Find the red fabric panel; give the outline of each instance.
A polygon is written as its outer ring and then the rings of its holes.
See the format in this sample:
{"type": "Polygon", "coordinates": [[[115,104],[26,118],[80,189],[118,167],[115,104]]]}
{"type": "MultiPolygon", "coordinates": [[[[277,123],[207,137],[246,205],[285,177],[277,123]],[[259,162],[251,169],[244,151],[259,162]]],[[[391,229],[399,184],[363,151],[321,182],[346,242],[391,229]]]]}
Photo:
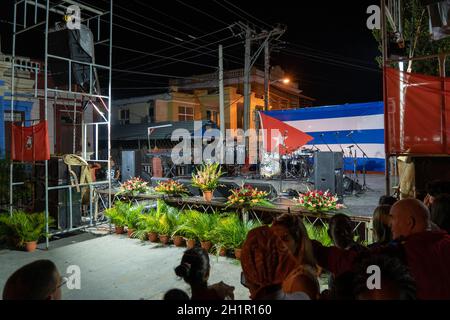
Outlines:
{"type": "MultiPolygon", "coordinates": [[[[444,128],[444,117],[449,118],[449,107],[450,99],[445,99],[447,113],[443,110],[442,103],[447,94],[442,88],[444,80],[439,77],[435,77],[416,74],[411,74],[390,68],[386,68],[387,104],[387,134],[388,138],[386,144],[387,152],[391,154],[407,153],[424,154],[449,154],[450,150],[448,147],[450,138],[449,131],[444,128]],[[445,145],[445,135],[448,139],[445,145]]],[[[449,80],[445,79],[445,86],[449,80]]]]}
{"type": "Polygon", "coordinates": [[[28,162],[49,160],[50,156],[47,121],[43,121],[36,125],[28,127],[24,127],[13,124],[12,129],[12,160],[28,162]]]}
{"type": "Polygon", "coordinates": [[[262,127],[265,131],[264,136],[264,144],[266,152],[274,152],[274,150],[279,150],[279,154],[283,155],[291,153],[297,150],[306,144],[314,138],[294,127],[290,126],[285,123],[274,118],[266,115],[264,113],[260,112],[262,127]],[[284,146],[280,143],[285,137],[284,146]]]}

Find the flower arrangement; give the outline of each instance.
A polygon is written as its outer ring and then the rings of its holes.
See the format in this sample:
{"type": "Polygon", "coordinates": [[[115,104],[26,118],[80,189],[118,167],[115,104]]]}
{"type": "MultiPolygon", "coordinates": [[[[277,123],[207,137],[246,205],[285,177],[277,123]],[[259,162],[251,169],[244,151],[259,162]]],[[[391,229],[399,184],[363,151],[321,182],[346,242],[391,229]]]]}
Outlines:
{"type": "Polygon", "coordinates": [[[328,191],[313,190],[313,191],[307,190],[309,191],[303,194],[299,194],[299,198],[292,199],[300,206],[314,212],[325,211],[330,211],[339,210],[345,207],[341,204],[337,203],[338,199],[336,195],[334,195],[328,191]]]}
{"type": "Polygon", "coordinates": [[[189,192],[188,191],[184,185],[176,181],[172,180],[167,180],[169,181],[163,182],[164,181],[159,182],[158,186],[155,187],[155,191],[158,193],[164,194],[172,196],[181,195],[185,195],[189,192]]]}
{"type": "Polygon", "coordinates": [[[141,193],[145,193],[149,191],[150,191],[150,187],[148,186],[148,182],[146,182],[140,178],[139,177],[135,177],[121,184],[119,191],[117,194],[123,195],[127,195],[136,196],[141,193]]]}
{"type": "Polygon", "coordinates": [[[192,174],[192,185],[198,188],[203,191],[214,191],[219,185],[219,178],[224,174],[221,170],[220,163],[212,163],[210,164],[203,164],[198,172],[192,174]]]}
{"type": "Polygon", "coordinates": [[[249,208],[255,206],[269,206],[269,207],[273,206],[271,202],[267,199],[269,193],[262,191],[260,191],[256,188],[251,187],[253,186],[248,186],[244,185],[244,186],[238,189],[231,190],[231,194],[228,198],[227,203],[227,207],[234,205],[243,208],[249,208]]]}

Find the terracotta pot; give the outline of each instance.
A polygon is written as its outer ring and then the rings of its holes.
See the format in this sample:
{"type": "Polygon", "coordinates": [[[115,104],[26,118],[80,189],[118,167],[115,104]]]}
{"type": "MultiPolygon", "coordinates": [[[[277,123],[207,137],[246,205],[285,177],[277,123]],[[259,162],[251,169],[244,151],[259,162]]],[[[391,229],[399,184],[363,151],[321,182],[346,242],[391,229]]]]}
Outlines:
{"type": "Polygon", "coordinates": [[[234,251],[236,259],[240,260],[241,256],[241,249],[235,249],[234,251]]]}
{"type": "Polygon", "coordinates": [[[148,240],[151,242],[158,242],[158,234],[154,232],[150,232],[149,234],[148,232],[148,240]]]}
{"type": "Polygon", "coordinates": [[[220,256],[225,257],[227,252],[226,248],[222,248],[224,247],[220,248],[219,253],[220,256]]]}
{"type": "Polygon", "coordinates": [[[196,244],[196,240],[194,239],[188,239],[187,242],[187,247],[188,249],[192,249],[195,248],[196,244]]]}
{"type": "Polygon", "coordinates": [[[134,229],[130,229],[130,227],[127,231],[127,234],[130,239],[132,235],[132,232],[133,234],[135,230],[134,229]]]}
{"type": "Polygon", "coordinates": [[[173,241],[175,245],[175,246],[180,247],[182,247],[183,246],[185,241],[183,237],[181,236],[175,236],[173,237],[173,241]]]}
{"type": "Polygon", "coordinates": [[[159,240],[160,238],[161,243],[165,245],[169,243],[169,241],[170,237],[167,235],[159,235],[159,240]]]}
{"type": "Polygon", "coordinates": [[[115,226],[115,233],[118,234],[123,234],[124,232],[124,227],[122,226],[115,226]]]}
{"type": "Polygon", "coordinates": [[[210,202],[211,202],[213,194],[213,192],[211,191],[203,191],[203,197],[205,201],[210,202]]]}
{"type": "Polygon", "coordinates": [[[201,247],[205,250],[209,252],[210,248],[211,250],[212,245],[211,241],[201,241],[201,247]]]}
{"type": "Polygon", "coordinates": [[[33,241],[29,242],[25,242],[25,250],[28,252],[32,252],[36,250],[37,246],[37,241],[33,241]]]}

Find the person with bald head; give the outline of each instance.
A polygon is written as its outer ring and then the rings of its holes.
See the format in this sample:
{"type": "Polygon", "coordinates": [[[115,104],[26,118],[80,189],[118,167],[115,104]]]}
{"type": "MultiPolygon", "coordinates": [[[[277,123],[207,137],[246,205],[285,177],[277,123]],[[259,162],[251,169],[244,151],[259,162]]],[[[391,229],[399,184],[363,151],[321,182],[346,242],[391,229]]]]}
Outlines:
{"type": "Polygon", "coordinates": [[[404,199],[395,203],[390,211],[392,236],[394,240],[387,245],[374,248],[365,253],[359,254],[334,247],[325,247],[313,240],[313,249],[319,265],[335,275],[338,275],[355,270],[355,262],[364,257],[376,254],[386,254],[400,259],[408,268],[416,283],[418,299],[450,300],[450,237],[444,230],[431,230],[431,222],[429,210],[422,202],[414,199],[404,199]]]}
{"type": "Polygon", "coordinates": [[[431,230],[431,223],[429,210],[424,203],[416,199],[409,198],[401,200],[394,204],[390,210],[391,220],[391,228],[393,240],[419,233],[431,230]]]}

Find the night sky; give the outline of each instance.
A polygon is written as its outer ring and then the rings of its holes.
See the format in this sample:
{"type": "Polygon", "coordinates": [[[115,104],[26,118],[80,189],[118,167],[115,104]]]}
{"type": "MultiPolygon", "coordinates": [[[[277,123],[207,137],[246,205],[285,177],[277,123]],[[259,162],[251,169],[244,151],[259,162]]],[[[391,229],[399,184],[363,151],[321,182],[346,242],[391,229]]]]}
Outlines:
{"type": "MultiPolygon", "coordinates": [[[[283,35],[276,51],[272,53],[271,65],[280,65],[294,79],[299,82],[304,94],[317,99],[314,105],[321,105],[376,101],[382,100],[382,74],[374,58],[379,55],[378,46],[370,30],[366,29],[366,8],[379,1],[274,1],[270,2],[254,1],[210,0],[197,1],[185,0],[149,1],[141,0],[116,0],[114,9],[113,50],[113,97],[145,95],[166,92],[170,76],[187,77],[197,74],[214,72],[217,65],[217,47],[220,42],[225,48],[224,69],[242,68],[244,64],[244,50],[243,39],[233,36],[227,27],[236,21],[250,22],[258,32],[280,23],[287,26],[287,32],[283,35]],[[161,75],[141,75],[126,73],[122,70],[156,73],[161,75]],[[210,55],[199,55],[206,52],[210,55]]],[[[3,53],[10,53],[13,10],[13,0],[2,0],[0,4],[0,27],[3,53]]],[[[20,40],[17,51],[19,55],[42,58],[43,39],[41,31],[37,31],[20,40]]],[[[95,53],[100,61],[107,51],[104,47],[95,53]]],[[[105,1],[85,1],[100,7],[106,5],[105,1]]],[[[255,64],[263,69],[263,53],[255,64]]],[[[254,44],[253,53],[258,47],[254,44]]]]}

